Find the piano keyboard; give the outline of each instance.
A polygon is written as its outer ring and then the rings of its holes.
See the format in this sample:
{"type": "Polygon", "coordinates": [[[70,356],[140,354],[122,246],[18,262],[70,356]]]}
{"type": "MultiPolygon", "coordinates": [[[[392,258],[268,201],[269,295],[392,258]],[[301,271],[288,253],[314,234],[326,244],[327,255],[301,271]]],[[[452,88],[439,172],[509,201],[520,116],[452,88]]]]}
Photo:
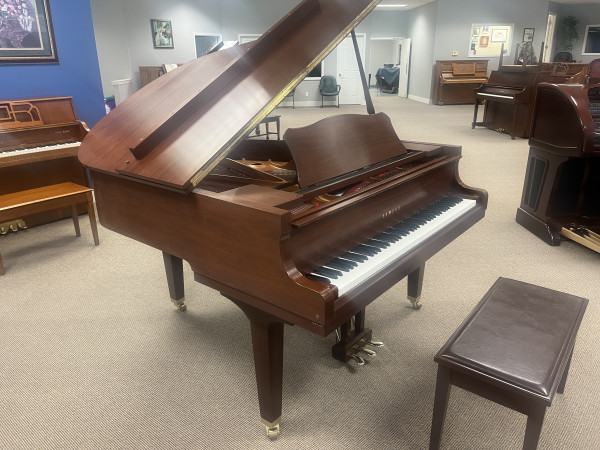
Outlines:
{"type": "Polygon", "coordinates": [[[342,296],[393,262],[430,237],[437,231],[466,213],[477,205],[475,200],[455,197],[443,197],[410,217],[400,222],[320,267],[307,276],[312,279],[332,284],[338,288],[338,296],[342,296]]]}
{"type": "Polygon", "coordinates": [[[19,149],[0,152],[0,167],[5,167],[17,164],[21,164],[29,162],[34,162],[40,160],[47,160],[70,156],[75,156],[81,143],[77,141],[78,142],[73,142],[51,145],[28,148],[19,149]]]}

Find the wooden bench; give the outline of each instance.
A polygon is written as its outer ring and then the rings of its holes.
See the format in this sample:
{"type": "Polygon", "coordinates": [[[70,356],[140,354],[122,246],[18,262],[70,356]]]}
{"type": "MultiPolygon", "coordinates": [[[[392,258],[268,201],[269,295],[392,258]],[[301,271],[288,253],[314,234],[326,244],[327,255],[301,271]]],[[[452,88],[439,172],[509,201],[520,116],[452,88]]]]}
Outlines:
{"type": "MultiPolygon", "coordinates": [[[[78,218],[77,204],[86,203],[95,245],[99,245],[99,241],[94,208],[93,190],[88,187],[69,182],[57,184],[8,194],[0,195],[0,223],[16,219],[25,215],[71,206],[76,235],[81,236],[78,218]]],[[[0,255],[0,275],[4,275],[5,271],[0,255]]]]}
{"type": "Polygon", "coordinates": [[[528,415],[523,448],[529,450],[537,448],[546,409],[551,405],[556,392],[563,393],[576,337],[588,300],[578,297],[510,279],[499,278],[473,311],[436,355],[435,360],[438,364],[438,371],[429,450],[440,448],[443,424],[447,407],[451,385],[457,386],[524,414],[528,415]]]}

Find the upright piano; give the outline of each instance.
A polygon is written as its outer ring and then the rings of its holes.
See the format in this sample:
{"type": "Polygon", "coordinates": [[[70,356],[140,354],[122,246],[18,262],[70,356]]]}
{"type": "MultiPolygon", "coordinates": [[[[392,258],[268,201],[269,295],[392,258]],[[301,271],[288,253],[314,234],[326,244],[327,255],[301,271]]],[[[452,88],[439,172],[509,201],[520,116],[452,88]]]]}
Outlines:
{"type": "Polygon", "coordinates": [[[484,126],[490,129],[509,133],[513,140],[516,136],[524,138],[529,137],[531,121],[537,86],[540,82],[569,83],[578,81],[578,75],[569,73],[557,72],[546,65],[521,66],[517,65],[501,65],[498,70],[491,72],[488,82],[476,89],[474,93],[475,101],[472,128],[479,126],[484,126]],[[478,121],[478,107],[485,102],[483,121],[478,121]]]}
{"type": "MultiPolygon", "coordinates": [[[[256,41],[215,52],[181,66],[135,93],[99,122],[84,140],[78,157],[90,169],[100,220],[105,227],[162,250],[171,297],[179,309],[184,310],[182,260],[189,262],[197,281],[217,290],[240,307],[250,320],[261,419],[270,438],[278,436],[282,407],[283,346],[284,324],[300,326],[323,337],[336,332],[339,337],[331,354],[343,362],[359,358],[357,353],[371,342],[371,330],[365,327],[365,307],[407,275],[408,293],[417,308],[426,261],[485,215],[487,192],[466,186],[457,175],[462,148],[450,145],[401,141],[394,131],[389,116],[375,112],[368,101],[368,114],[339,114],[301,128],[287,129],[282,140],[244,139],[349,32],[356,43],[353,28],[378,4],[376,0],[305,0],[256,41]],[[169,222],[177,223],[178,227],[164,227],[169,222]]],[[[369,90],[362,70],[363,89],[369,90]]]]}
{"type": "Polygon", "coordinates": [[[487,73],[488,65],[488,60],[438,60],[435,67],[434,80],[433,103],[438,105],[451,104],[472,104],[475,102],[474,91],[480,87],[488,81],[487,73]]]}
{"type": "Polygon", "coordinates": [[[529,140],[530,149],[521,203],[516,216],[516,221],[550,245],[560,245],[563,234],[600,252],[600,154],[600,59],[591,63],[584,84],[539,84],[529,140]]]}
{"type": "MultiPolygon", "coordinates": [[[[78,120],[71,96],[0,101],[0,195],[69,181],[82,185],[88,185],[86,170],[77,157],[79,145],[89,130],[84,122],[78,120]]],[[[31,226],[71,216],[71,209],[63,211],[57,210],[27,216],[9,226],[15,230],[19,227],[31,226]]]]}

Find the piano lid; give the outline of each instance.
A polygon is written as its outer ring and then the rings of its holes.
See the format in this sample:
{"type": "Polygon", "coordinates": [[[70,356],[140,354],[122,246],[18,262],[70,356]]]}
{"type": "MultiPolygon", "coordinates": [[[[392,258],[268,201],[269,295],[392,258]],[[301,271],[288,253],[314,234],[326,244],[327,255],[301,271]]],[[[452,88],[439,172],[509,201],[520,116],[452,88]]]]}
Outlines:
{"type": "Polygon", "coordinates": [[[85,138],[80,148],[79,157],[83,164],[91,168],[141,180],[178,190],[191,191],[216,165],[242,139],[283,100],[288,93],[328,54],[334,49],[379,2],[379,0],[304,0],[262,36],[259,40],[210,54],[192,61],[159,78],[134,94],[99,122],[85,138]]]}

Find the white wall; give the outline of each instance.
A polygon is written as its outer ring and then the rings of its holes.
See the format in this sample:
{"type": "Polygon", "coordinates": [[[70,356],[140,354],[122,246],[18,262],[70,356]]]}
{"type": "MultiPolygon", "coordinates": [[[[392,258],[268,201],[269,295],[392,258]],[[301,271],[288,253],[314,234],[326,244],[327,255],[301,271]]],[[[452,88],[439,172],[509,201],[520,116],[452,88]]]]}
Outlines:
{"type": "MultiPolygon", "coordinates": [[[[221,34],[225,40],[237,40],[239,34],[262,34],[298,4],[300,0],[184,0],[90,0],[91,4],[102,79],[105,96],[112,95],[112,80],[132,77],[137,88],[139,84],[139,66],[183,63],[195,58],[193,33],[221,34]],[[151,38],[150,23],[151,18],[171,20],[174,34],[174,49],[154,49],[151,38]]],[[[537,57],[544,37],[550,0],[438,0],[409,11],[373,11],[357,28],[357,32],[366,34],[367,49],[363,63],[367,68],[370,60],[370,38],[375,37],[410,37],[412,41],[409,88],[409,98],[427,102],[431,96],[433,67],[436,59],[452,59],[452,51],[458,51],[457,59],[467,58],[471,25],[475,23],[511,23],[515,25],[511,62],[514,56],[514,43],[520,42],[524,28],[535,27],[534,46],[537,57]]],[[[600,23],[600,5],[587,3],[582,5],[558,5],[550,3],[559,13],[568,15],[570,11],[579,17],[582,37],[587,23],[600,23]]],[[[296,105],[320,103],[317,81],[303,81],[297,88],[296,105]]],[[[336,54],[335,49],[325,60],[325,74],[336,74],[336,54]]],[[[490,58],[489,71],[497,68],[498,58],[490,58]]],[[[583,46],[580,40],[575,47],[583,46]]]]}

